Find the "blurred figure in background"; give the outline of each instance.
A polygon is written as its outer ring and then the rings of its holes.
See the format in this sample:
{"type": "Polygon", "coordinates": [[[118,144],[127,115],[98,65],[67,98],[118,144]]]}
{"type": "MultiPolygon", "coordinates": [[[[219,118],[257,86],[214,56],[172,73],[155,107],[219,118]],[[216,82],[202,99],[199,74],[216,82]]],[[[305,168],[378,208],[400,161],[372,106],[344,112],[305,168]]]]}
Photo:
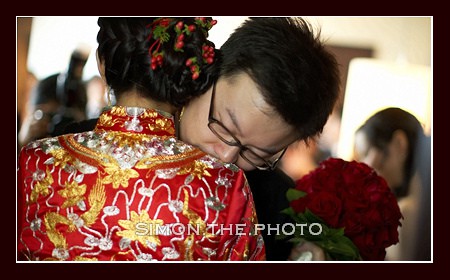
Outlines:
{"type": "MultiPolygon", "coordinates": [[[[17,106],[17,135],[18,135],[21,129],[23,122],[24,124],[25,117],[29,115],[29,106],[27,106],[26,102],[22,103],[18,103],[17,106]]],[[[37,77],[32,72],[28,71],[27,72],[24,94],[23,98],[24,100],[28,100],[32,90],[36,85],[38,81],[37,77]]],[[[16,139],[17,143],[17,154],[20,150],[20,146],[21,146],[18,138],[16,139]]]]}
{"type": "Polygon", "coordinates": [[[318,148],[318,144],[316,140],[313,140],[306,142],[302,140],[293,143],[289,146],[280,162],[280,169],[289,176],[292,180],[296,181],[313,170],[317,167],[320,160],[320,153],[318,148]]]}
{"type": "Polygon", "coordinates": [[[80,121],[86,119],[86,107],[87,101],[86,86],[82,79],[83,70],[89,54],[87,50],[79,48],[72,53],[68,67],[66,71],[52,75],[44,79],[39,81],[30,94],[28,114],[25,118],[19,133],[19,146],[22,146],[33,140],[40,139],[45,137],[61,135],[64,131],[65,125],[73,121],[80,121]]]}
{"type": "Polygon", "coordinates": [[[418,138],[424,133],[421,124],[413,115],[399,108],[388,108],[378,112],[369,118],[355,133],[355,158],[366,163],[374,168],[380,174],[384,177],[398,199],[408,196],[410,184],[414,171],[414,150],[417,145],[418,138]]]}
{"type": "Polygon", "coordinates": [[[336,104],[325,125],[322,132],[315,137],[304,141],[305,140],[296,141],[289,146],[280,162],[280,169],[289,176],[292,180],[296,181],[313,170],[318,167],[319,163],[331,157],[337,157],[337,150],[341,119],[341,113],[336,104]]]}
{"type": "Polygon", "coordinates": [[[355,133],[355,143],[354,150],[355,160],[364,162],[375,169],[379,175],[385,178],[398,200],[401,211],[404,217],[403,224],[399,231],[399,243],[388,248],[386,258],[388,260],[401,260],[405,261],[430,260],[431,240],[430,232],[431,200],[431,176],[431,149],[429,137],[425,136],[423,128],[419,121],[411,114],[399,108],[388,108],[378,112],[369,118],[355,133]]]}
{"type": "MultiPolygon", "coordinates": [[[[24,93],[24,100],[29,100],[31,93],[33,89],[36,85],[38,81],[38,80],[34,73],[27,71],[27,73],[24,93]]],[[[17,121],[18,127],[17,134],[20,130],[21,125],[24,121],[26,115],[27,116],[29,108],[27,107],[25,103],[22,107],[19,108],[20,104],[18,104],[17,113],[17,121]]]]}

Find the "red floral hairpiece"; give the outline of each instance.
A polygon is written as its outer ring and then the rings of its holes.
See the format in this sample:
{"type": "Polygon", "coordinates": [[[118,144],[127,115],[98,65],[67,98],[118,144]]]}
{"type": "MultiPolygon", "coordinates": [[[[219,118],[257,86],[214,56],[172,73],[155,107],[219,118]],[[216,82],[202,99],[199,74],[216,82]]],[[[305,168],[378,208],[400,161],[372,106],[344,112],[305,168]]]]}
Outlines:
{"type": "MultiPolygon", "coordinates": [[[[163,64],[164,58],[164,51],[160,51],[161,45],[169,41],[170,37],[169,33],[166,30],[172,26],[173,19],[167,18],[159,18],[146,27],[148,28],[152,27],[152,32],[149,38],[149,41],[152,37],[155,40],[149,49],[149,54],[151,57],[151,69],[155,70],[163,64]]],[[[195,24],[187,25],[183,21],[179,21],[175,24],[174,29],[177,37],[174,46],[175,51],[183,52],[184,42],[186,36],[190,36],[197,28],[201,28],[207,37],[208,31],[218,22],[215,20],[210,20],[203,17],[195,17],[195,24]]],[[[200,73],[200,67],[199,62],[195,56],[187,59],[185,64],[190,70],[192,74],[192,79],[194,80],[198,78],[200,73]]],[[[212,64],[214,61],[214,54],[215,56],[214,48],[205,43],[202,47],[202,63],[212,64]]]]}

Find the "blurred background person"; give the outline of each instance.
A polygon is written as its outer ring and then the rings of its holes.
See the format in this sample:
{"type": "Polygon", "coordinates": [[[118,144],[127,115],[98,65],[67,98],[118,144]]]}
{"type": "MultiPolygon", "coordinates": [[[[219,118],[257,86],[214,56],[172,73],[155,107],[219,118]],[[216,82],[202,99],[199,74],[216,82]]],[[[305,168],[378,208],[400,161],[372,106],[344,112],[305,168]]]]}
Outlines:
{"type": "MultiPolygon", "coordinates": [[[[38,81],[37,77],[32,72],[28,71],[25,73],[27,74],[25,82],[24,93],[24,99],[28,100],[30,95],[31,95],[31,92],[36,85],[38,81]]],[[[29,113],[29,109],[28,106],[23,106],[22,105],[21,110],[17,110],[17,135],[18,135],[24,122],[25,118],[29,113]]],[[[20,143],[18,137],[17,140],[17,152],[21,151],[20,150],[20,143]]]]}
{"type": "Polygon", "coordinates": [[[69,64],[66,71],[54,74],[39,81],[30,94],[28,113],[21,126],[18,139],[20,147],[33,140],[40,139],[45,137],[61,135],[64,131],[65,124],[75,121],[80,121],[86,119],[86,111],[87,99],[86,86],[82,79],[83,70],[90,52],[81,48],[77,48],[72,53],[69,64]]]}
{"type": "Polygon", "coordinates": [[[302,140],[294,142],[289,146],[280,162],[280,169],[289,176],[292,180],[296,181],[316,168],[321,159],[320,157],[321,155],[318,145],[316,139],[306,142],[302,140]]]}
{"type": "Polygon", "coordinates": [[[375,169],[378,174],[384,177],[398,200],[401,211],[404,217],[399,233],[399,243],[388,248],[386,260],[405,261],[430,260],[431,240],[430,234],[431,196],[431,187],[430,183],[431,163],[430,159],[431,153],[430,138],[426,137],[422,126],[415,116],[400,108],[392,107],[380,111],[371,116],[362,126],[358,128],[355,134],[354,156],[356,160],[364,162],[375,169]]]}
{"type": "Polygon", "coordinates": [[[419,121],[411,114],[406,111],[399,108],[388,108],[378,112],[369,118],[355,133],[355,157],[358,161],[362,161],[373,167],[377,172],[383,176],[398,199],[408,196],[410,184],[414,171],[413,167],[414,161],[414,150],[417,145],[418,138],[423,134],[423,128],[419,121]]]}
{"type": "MultiPolygon", "coordinates": [[[[38,81],[37,77],[31,72],[27,70],[26,75],[24,91],[24,99],[28,100],[30,96],[32,91],[36,85],[38,81]]],[[[17,122],[18,128],[17,132],[21,131],[20,130],[21,124],[23,123],[25,116],[27,116],[28,112],[28,108],[27,106],[23,106],[20,111],[18,109],[17,112],[17,122]]]]}

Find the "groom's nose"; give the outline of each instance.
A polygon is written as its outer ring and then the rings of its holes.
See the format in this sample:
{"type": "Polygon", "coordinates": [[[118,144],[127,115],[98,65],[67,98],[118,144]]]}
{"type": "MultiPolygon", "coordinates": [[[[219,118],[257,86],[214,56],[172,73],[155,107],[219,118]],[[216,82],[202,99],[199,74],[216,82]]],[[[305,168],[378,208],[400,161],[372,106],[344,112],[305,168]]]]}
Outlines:
{"type": "Polygon", "coordinates": [[[231,146],[224,143],[223,144],[220,151],[218,151],[218,156],[221,161],[228,163],[235,163],[237,160],[239,156],[240,148],[236,146],[231,146]]]}

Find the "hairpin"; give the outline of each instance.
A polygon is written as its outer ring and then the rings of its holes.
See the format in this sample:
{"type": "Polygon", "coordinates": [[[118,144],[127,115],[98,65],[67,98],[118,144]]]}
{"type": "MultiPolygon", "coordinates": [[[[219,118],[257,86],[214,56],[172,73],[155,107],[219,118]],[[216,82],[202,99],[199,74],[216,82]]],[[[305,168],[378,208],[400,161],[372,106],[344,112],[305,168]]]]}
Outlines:
{"type": "MultiPolygon", "coordinates": [[[[169,41],[170,36],[167,30],[172,24],[173,20],[169,18],[159,18],[146,27],[148,28],[152,27],[152,32],[148,39],[152,38],[155,40],[149,49],[149,54],[151,57],[151,69],[155,70],[163,64],[164,58],[164,51],[160,51],[161,45],[169,41]]],[[[186,25],[183,21],[179,21],[173,26],[176,33],[176,40],[174,44],[174,51],[183,52],[184,43],[184,39],[198,28],[201,28],[207,38],[208,32],[217,22],[217,20],[212,20],[201,17],[195,17],[195,24],[186,25]]],[[[191,57],[186,60],[185,64],[190,70],[192,74],[192,79],[195,80],[199,77],[200,71],[200,66],[196,57],[191,57]]],[[[202,63],[211,64],[214,62],[214,47],[210,46],[205,43],[202,47],[202,63]]]]}

